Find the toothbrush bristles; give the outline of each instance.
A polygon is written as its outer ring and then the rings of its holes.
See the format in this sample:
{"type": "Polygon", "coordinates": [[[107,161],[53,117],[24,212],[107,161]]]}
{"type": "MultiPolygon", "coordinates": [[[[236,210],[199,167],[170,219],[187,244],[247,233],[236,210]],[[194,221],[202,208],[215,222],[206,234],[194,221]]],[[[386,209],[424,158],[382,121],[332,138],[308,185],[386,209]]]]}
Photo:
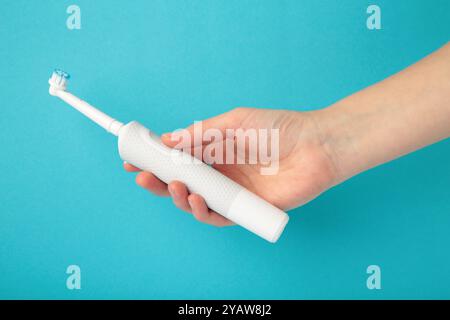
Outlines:
{"type": "Polygon", "coordinates": [[[70,75],[66,72],[60,69],[55,69],[51,77],[50,82],[54,85],[61,88],[65,87],[67,81],[70,77],[70,75]]]}

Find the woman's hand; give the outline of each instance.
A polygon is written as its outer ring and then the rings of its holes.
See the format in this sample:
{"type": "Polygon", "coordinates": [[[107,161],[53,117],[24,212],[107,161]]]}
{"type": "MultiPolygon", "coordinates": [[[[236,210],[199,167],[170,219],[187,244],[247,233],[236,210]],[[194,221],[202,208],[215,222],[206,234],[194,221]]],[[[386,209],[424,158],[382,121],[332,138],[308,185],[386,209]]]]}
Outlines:
{"type": "MultiPolygon", "coordinates": [[[[202,122],[203,131],[214,127],[223,132],[227,129],[279,129],[279,171],[273,175],[261,175],[261,164],[217,164],[213,166],[222,173],[279,208],[287,210],[304,204],[332,186],[345,180],[354,175],[450,136],[450,43],[439,50],[407,69],[375,85],[361,91],[325,109],[311,112],[301,112],[263,109],[239,108],[202,122]]],[[[173,181],[167,186],[150,172],[140,172],[136,179],[139,185],[158,195],[165,196],[172,196],[175,205],[181,209],[192,213],[200,221],[218,226],[231,225],[231,221],[208,209],[201,195],[191,194],[181,182],[173,181]]],[[[178,141],[172,141],[170,134],[162,136],[162,142],[171,147],[177,146],[178,141]]],[[[137,168],[125,163],[125,169],[129,171],[141,171],[137,168]]],[[[193,125],[187,129],[193,136],[193,125]]]]}
{"type": "MultiPolygon", "coordinates": [[[[261,164],[213,164],[214,168],[230,178],[274,205],[284,210],[294,208],[311,200],[334,184],[336,177],[336,172],[332,157],[332,152],[326,144],[322,141],[323,135],[320,131],[314,112],[301,112],[277,110],[246,108],[238,108],[202,122],[202,131],[212,128],[218,129],[223,132],[227,129],[279,129],[279,168],[277,173],[273,175],[261,175],[261,164]]],[[[178,181],[173,181],[167,185],[151,173],[141,171],[136,178],[137,184],[155,194],[162,196],[171,196],[175,205],[179,208],[194,215],[199,221],[217,226],[231,225],[232,222],[208,208],[202,196],[197,194],[191,194],[184,184],[178,181]]],[[[164,134],[161,139],[167,146],[174,147],[179,142],[171,140],[171,134],[164,134]]],[[[140,171],[137,167],[124,163],[126,171],[140,171]]],[[[193,125],[186,129],[193,135],[193,125]]]]}

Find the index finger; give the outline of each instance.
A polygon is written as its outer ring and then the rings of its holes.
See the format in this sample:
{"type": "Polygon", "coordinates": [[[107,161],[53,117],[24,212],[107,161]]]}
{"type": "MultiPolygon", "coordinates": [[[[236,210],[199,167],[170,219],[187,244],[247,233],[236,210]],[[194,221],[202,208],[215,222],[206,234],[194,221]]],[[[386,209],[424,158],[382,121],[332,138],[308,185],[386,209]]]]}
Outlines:
{"type": "Polygon", "coordinates": [[[142,170],[126,162],[124,162],[123,165],[124,169],[129,172],[135,172],[142,171],[142,170]]]}

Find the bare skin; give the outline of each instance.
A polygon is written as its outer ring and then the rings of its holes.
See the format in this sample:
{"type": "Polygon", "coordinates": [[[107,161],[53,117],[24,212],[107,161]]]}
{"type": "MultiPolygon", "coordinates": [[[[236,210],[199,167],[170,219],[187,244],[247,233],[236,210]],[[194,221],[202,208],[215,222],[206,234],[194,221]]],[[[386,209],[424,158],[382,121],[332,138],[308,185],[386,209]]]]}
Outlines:
{"type": "MultiPolygon", "coordinates": [[[[340,101],[325,109],[309,112],[247,108],[238,108],[207,120],[203,121],[203,129],[216,128],[221,130],[242,128],[247,129],[278,128],[280,133],[280,157],[279,170],[276,175],[260,175],[259,165],[239,164],[213,165],[216,169],[284,211],[303,205],[331,187],[359,173],[450,136],[450,43],[442,48],[409,68],[381,82],[340,101]]],[[[139,172],[136,178],[137,184],[155,194],[162,196],[171,196],[175,205],[179,208],[194,215],[197,220],[216,226],[226,226],[234,223],[209,209],[201,195],[190,193],[184,184],[176,180],[167,185],[152,174],[125,163],[124,169],[131,172],[139,172]]],[[[178,141],[172,141],[170,134],[164,134],[161,139],[167,146],[174,147],[178,141]]],[[[194,130],[192,125],[188,130],[194,130]]]]}

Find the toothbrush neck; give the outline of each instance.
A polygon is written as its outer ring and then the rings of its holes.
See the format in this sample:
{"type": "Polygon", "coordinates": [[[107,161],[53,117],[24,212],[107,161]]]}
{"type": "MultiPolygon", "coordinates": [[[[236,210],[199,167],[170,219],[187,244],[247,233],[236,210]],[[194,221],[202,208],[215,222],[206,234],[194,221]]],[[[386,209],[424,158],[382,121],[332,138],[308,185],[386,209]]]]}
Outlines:
{"type": "Polygon", "coordinates": [[[120,130],[123,125],[124,124],[102,112],[88,103],[82,100],[69,92],[62,90],[57,90],[56,95],[61,99],[70,105],[77,110],[112,134],[118,136],[120,130]]]}

